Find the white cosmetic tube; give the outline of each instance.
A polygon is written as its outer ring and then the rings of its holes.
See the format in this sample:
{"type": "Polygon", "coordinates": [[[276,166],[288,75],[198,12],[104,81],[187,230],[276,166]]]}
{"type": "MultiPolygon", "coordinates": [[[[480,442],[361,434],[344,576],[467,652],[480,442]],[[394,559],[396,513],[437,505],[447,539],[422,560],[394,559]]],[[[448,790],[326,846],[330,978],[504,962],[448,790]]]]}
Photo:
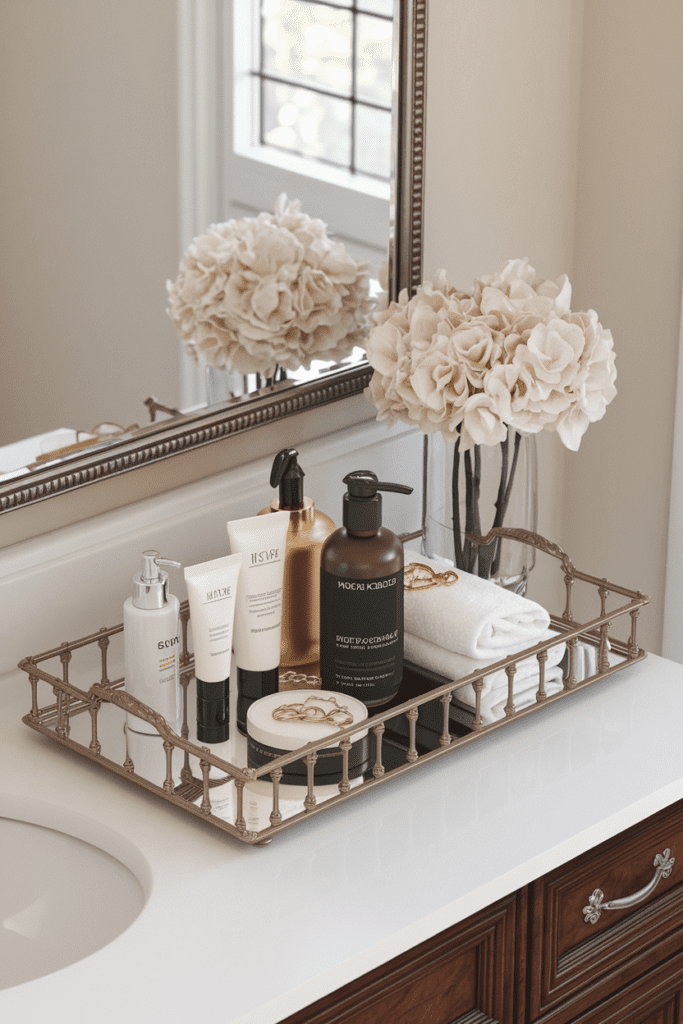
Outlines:
{"type": "Polygon", "coordinates": [[[226,523],[232,551],[242,553],[242,566],[235,617],[235,651],[238,679],[237,725],[241,733],[246,734],[246,710],[253,700],[278,691],[282,609],[282,597],[286,542],[290,516],[288,510],[226,523]]]}
{"type": "Polygon", "coordinates": [[[185,568],[184,573],[189,599],[195,662],[195,673],[197,688],[197,738],[200,743],[220,743],[229,739],[229,683],[234,619],[242,554],[237,553],[185,568]]]}

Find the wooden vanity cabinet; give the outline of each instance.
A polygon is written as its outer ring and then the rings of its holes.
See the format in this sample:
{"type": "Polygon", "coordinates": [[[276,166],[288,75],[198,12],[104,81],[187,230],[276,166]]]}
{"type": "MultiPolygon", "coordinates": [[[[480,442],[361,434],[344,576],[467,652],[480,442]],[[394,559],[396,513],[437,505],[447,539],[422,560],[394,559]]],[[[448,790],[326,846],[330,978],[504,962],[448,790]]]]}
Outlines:
{"type": "Polygon", "coordinates": [[[671,981],[663,990],[671,995],[683,984],[679,960],[683,955],[683,803],[675,804],[542,877],[528,886],[530,933],[528,979],[528,1020],[542,1024],[564,1024],[573,1020],[600,1021],[590,1010],[620,991],[618,1020],[638,1022],[649,1018],[630,1014],[622,1000],[631,992],[634,1000],[641,997],[662,971],[662,982],[671,981]],[[597,889],[605,896],[597,898],[596,920],[590,921],[590,898],[597,889]],[[604,910],[603,905],[615,899],[628,905],[604,910]],[[640,894],[640,899],[621,899],[640,894]]]}
{"type": "Polygon", "coordinates": [[[565,864],[522,889],[443,932],[286,1019],[283,1024],[557,1024],[683,1024],[683,800],[565,864]],[[605,909],[604,904],[636,895],[641,897],[615,909],[605,909]],[[595,921],[585,918],[592,910],[595,921]]]}
{"type": "Polygon", "coordinates": [[[523,939],[525,893],[512,895],[457,925],[439,934],[285,1020],[287,1024],[419,1024],[515,1024],[515,950],[519,941],[523,939]]]}

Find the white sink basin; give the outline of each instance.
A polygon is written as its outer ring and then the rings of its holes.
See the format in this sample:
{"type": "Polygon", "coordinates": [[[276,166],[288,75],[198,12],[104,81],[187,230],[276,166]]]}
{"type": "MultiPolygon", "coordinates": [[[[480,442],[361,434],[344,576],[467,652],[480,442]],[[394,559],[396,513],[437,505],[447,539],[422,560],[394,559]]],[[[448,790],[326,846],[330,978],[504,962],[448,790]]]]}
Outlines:
{"type": "Polygon", "coordinates": [[[129,927],[144,907],[144,895],[140,883],[130,870],[110,854],[71,835],[38,825],[0,816],[0,988],[4,989],[48,974],[82,959],[109,943],[129,927]]]}

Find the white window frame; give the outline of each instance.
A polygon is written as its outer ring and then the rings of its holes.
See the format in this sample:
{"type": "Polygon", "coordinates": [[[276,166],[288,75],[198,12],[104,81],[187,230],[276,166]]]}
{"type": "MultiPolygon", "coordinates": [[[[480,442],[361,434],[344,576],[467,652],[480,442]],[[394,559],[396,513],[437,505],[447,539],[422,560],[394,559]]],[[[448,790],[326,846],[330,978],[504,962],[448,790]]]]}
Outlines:
{"type": "MultiPolygon", "coordinates": [[[[213,223],[271,210],[278,195],[284,191],[292,199],[301,199],[305,212],[327,221],[330,233],[344,242],[355,256],[377,266],[386,258],[389,229],[389,183],[255,144],[248,120],[238,114],[247,108],[253,112],[254,91],[250,73],[255,31],[251,0],[177,0],[178,32],[180,251],[183,255],[191,241],[213,223]],[[233,63],[224,57],[233,54],[233,63]],[[233,66],[236,86],[233,91],[233,66]]],[[[187,409],[205,402],[203,371],[182,352],[181,357],[181,407],[187,409]]]]}

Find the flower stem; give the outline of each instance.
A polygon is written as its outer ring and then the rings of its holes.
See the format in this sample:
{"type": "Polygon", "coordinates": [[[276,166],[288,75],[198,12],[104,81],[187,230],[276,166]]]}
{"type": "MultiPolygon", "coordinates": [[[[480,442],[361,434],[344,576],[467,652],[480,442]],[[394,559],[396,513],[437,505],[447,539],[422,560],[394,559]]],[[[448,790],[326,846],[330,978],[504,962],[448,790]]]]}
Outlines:
{"type": "MultiPolygon", "coordinates": [[[[505,458],[503,470],[501,472],[501,485],[496,503],[496,514],[494,520],[494,527],[502,526],[509,502],[517,466],[522,434],[515,430],[513,458],[508,477],[504,485],[505,473],[507,466],[507,457],[505,458]]],[[[491,567],[491,575],[497,575],[500,563],[500,557],[501,539],[497,537],[495,554],[491,567]]]]}
{"type": "MultiPolygon", "coordinates": [[[[500,442],[501,454],[501,468],[499,484],[495,507],[496,511],[493,523],[493,527],[501,525],[504,514],[506,486],[507,482],[509,447],[509,436],[500,442]]],[[[495,538],[490,544],[480,550],[480,575],[485,578],[489,578],[496,573],[494,567],[498,565],[499,558],[500,538],[495,538]]]]}
{"type": "MultiPolygon", "coordinates": [[[[480,445],[474,445],[474,470],[472,504],[472,531],[476,536],[481,536],[481,524],[479,507],[481,488],[481,449],[480,445]]],[[[480,549],[478,545],[472,544],[472,566],[471,570],[473,573],[478,564],[480,549]]]]}
{"type": "Polygon", "coordinates": [[[471,505],[472,477],[471,456],[469,450],[464,453],[464,465],[466,490],[465,501],[465,536],[463,539],[463,549],[464,567],[466,571],[469,571],[471,554],[471,543],[467,538],[467,534],[471,533],[471,505]]]}
{"type": "Polygon", "coordinates": [[[507,485],[505,490],[504,507],[501,516],[501,523],[497,525],[502,525],[502,519],[509,503],[511,491],[516,469],[521,441],[521,434],[516,431],[515,433],[513,458],[507,485]]]}
{"type": "MultiPolygon", "coordinates": [[[[484,547],[479,547],[466,538],[468,534],[481,535],[480,501],[482,465],[480,444],[473,447],[473,457],[470,449],[464,453],[465,499],[465,538],[461,533],[459,501],[460,437],[454,447],[452,481],[453,536],[456,567],[488,579],[495,573],[499,559],[499,538],[484,547]]],[[[496,507],[494,526],[502,525],[509,500],[518,457],[521,436],[516,433],[514,454],[510,473],[508,477],[508,461],[509,443],[507,438],[501,443],[502,465],[496,507]]]]}
{"type": "MultiPolygon", "coordinates": [[[[477,533],[477,526],[479,519],[479,497],[481,473],[480,451],[479,446],[475,445],[474,450],[475,459],[473,468],[471,452],[467,450],[464,455],[466,494],[465,502],[466,513],[465,533],[470,534],[477,533]]],[[[463,544],[465,567],[466,571],[473,572],[477,557],[477,547],[466,537],[463,544]]]]}
{"type": "MultiPolygon", "coordinates": [[[[481,578],[488,579],[492,576],[492,564],[497,548],[498,539],[496,538],[490,543],[479,548],[478,574],[481,578]]],[[[500,443],[501,451],[501,473],[497,497],[495,504],[496,510],[496,518],[498,515],[498,511],[502,504],[504,497],[508,458],[508,440],[506,439],[500,443]]],[[[495,519],[493,525],[497,525],[495,519]]]]}
{"type": "Polygon", "coordinates": [[[452,476],[451,482],[452,496],[452,514],[454,549],[455,560],[456,568],[465,569],[461,533],[459,499],[460,437],[458,436],[454,446],[452,476]]]}
{"type": "Polygon", "coordinates": [[[495,503],[496,511],[496,518],[499,514],[499,510],[504,502],[508,465],[509,441],[509,437],[506,437],[501,443],[501,473],[497,498],[495,503]]]}

